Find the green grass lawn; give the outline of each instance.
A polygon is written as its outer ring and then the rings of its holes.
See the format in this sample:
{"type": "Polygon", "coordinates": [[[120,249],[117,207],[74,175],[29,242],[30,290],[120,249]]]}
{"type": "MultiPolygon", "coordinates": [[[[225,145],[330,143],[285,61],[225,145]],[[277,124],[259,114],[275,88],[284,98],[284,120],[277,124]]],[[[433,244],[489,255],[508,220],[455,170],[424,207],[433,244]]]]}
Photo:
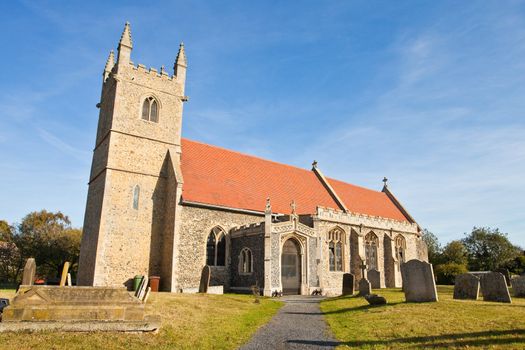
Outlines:
{"type": "Polygon", "coordinates": [[[398,289],[385,289],[377,292],[387,298],[388,306],[369,306],[364,298],[354,297],[343,297],[328,299],[321,303],[321,308],[334,335],[344,344],[339,348],[384,349],[459,348],[478,349],[525,349],[525,299],[513,298],[512,304],[477,301],[459,301],[452,298],[453,286],[438,286],[439,302],[431,303],[405,303],[403,293],[398,289]]]}
{"type": "MultiPolygon", "coordinates": [[[[148,348],[163,349],[234,349],[247,342],[256,330],[268,321],[281,307],[282,303],[271,299],[261,299],[261,304],[255,304],[253,296],[228,294],[220,295],[153,293],[148,301],[146,308],[148,314],[160,314],[162,318],[162,328],[158,334],[90,333],[54,333],[48,332],[28,334],[0,333],[0,349],[103,349],[107,350],[120,349],[144,349],[148,348]]],[[[13,290],[0,290],[0,298],[5,297],[11,298],[15,295],[13,290]]]]}

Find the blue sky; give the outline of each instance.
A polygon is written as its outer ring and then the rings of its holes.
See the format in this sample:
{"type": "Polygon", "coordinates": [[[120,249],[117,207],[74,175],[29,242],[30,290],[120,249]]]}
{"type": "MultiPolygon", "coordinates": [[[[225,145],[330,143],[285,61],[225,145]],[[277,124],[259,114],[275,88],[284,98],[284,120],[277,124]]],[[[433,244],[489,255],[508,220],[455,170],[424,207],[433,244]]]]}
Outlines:
{"type": "Polygon", "coordinates": [[[442,242],[460,238],[474,226],[492,226],[507,232],[514,243],[525,246],[525,1],[280,1],[110,2],[8,1],[0,3],[0,68],[0,217],[14,223],[33,209],[61,210],[70,216],[75,226],[82,226],[97,121],[102,72],[109,50],[115,49],[125,21],[131,21],[134,45],[132,61],[154,67],[172,67],[180,41],[184,41],[189,62],[187,88],[190,101],[185,105],[183,136],[309,169],[314,158],[327,176],[379,190],[386,175],[392,190],[421,225],[436,233],[442,242]]]}

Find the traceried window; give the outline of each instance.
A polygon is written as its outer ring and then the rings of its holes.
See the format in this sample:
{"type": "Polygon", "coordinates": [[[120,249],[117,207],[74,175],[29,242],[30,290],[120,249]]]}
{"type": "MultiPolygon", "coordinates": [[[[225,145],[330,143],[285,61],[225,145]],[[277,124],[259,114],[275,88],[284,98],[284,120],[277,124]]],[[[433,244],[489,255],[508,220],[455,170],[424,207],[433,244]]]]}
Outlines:
{"type": "Polygon", "coordinates": [[[242,274],[248,274],[253,272],[253,262],[252,253],[250,249],[248,248],[243,248],[239,256],[239,272],[242,274]]]}
{"type": "Polygon", "coordinates": [[[368,267],[368,271],[373,269],[378,270],[377,250],[378,246],[378,237],[372,231],[365,236],[365,250],[366,264],[368,267]]]}
{"type": "Polygon", "coordinates": [[[138,210],[139,206],[140,188],[138,185],[136,185],[133,190],[133,202],[132,207],[133,205],[133,209],[138,210]]]}
{"type": "Polygon", "coordinates": [[[344,238],[345,236],[344,231],[339,228],[335,228],[328,233],[329,258],[329,265],[330,271],[343,271],[343,252],[344,238]]]}
{"type": "Polygon", "coordinates": [[[395,239],[395,246],[396,256],[397,260],[401,263],[404,263],[406,260],[405,254],[406,248],[406,243],[405,239],[402,235],[398,235],[395,239]]]}
{"type": "Polygon", "coordinates": [[[226,254],[226,238],[223,230],[218,227],[213,228],[208,236],[206,246],[206,264],[210,266],[225,266],[226,254]]]}
{"type": "Polygon", "coordinates": [[[147,97],[144,101],[142,107],[142,119],[148,121],[154,122],[158,122],[158,102],[152,97],[147,97]]]}

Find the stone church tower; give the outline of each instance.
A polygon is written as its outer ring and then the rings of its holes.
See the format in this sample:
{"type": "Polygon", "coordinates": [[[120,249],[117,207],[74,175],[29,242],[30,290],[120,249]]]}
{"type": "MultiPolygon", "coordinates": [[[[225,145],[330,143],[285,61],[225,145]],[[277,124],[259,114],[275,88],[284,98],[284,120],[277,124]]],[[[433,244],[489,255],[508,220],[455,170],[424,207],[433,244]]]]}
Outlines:
{"type": "Polygon", "coordinates": [[[161,276],[162,289],[172,290],[171,279],[175,265],[174,235],[178,201],[173,198],[180,198],[182,179],[180,168],[181,140],[181,126],[187,64],[183,44],[181,44],[174,66],[174,75],[169,75],[162,66],[159,72],[153,68],[148,69],[142,64],[134,65],[130,58],[133,46],[130,26],[127,22],[119,43],[116,63],[111,50],[103,74],[103,80],[98,127],[91,170],[79,266],[78,285],[119,285],[138,273],[161,276]]]}

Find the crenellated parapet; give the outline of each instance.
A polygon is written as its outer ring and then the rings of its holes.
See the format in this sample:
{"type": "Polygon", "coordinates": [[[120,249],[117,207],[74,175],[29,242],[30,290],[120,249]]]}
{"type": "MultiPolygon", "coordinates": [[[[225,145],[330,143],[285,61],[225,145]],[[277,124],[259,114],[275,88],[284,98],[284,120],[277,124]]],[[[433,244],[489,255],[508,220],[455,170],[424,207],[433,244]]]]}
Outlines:
{"type": "Polygon", "coordinates": [[[362,225],[367,227],[385,230],[392,230],[409,233],[413,233],[419,235],[418,225],[415,223],[394,220],[392,219],[351,212],[346,212],[339,210],[318,206],[316,214],[314,217],[315,219],[350,225],[358,226],[362,225]]]}
{"type": "Polygon", "coordinates": [[[254,223],[252,224],[235,227],[230,230],[230,234],[231,238],[236,238],[246,236],[258,235],[263,233],[264,231],[264,222],[260,222],[258,223],[254,223]]]}

